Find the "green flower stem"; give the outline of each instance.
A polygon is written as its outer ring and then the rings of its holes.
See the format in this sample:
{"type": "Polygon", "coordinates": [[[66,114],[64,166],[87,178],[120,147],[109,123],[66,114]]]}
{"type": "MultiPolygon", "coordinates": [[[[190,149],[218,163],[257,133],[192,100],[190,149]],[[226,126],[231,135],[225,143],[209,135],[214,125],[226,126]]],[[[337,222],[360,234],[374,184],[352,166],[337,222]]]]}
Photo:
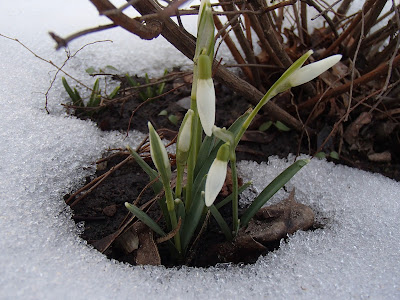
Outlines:
{"type": "Polygon", "coordinates": [[[312,53],[312,51],[308,51],[308,52],[304,54],[289,67],[282,75],[271,87],[268,91],[263,97],[251,113],[243,124],[235,140],[235,149],[238,144],[240,140],[244,133],[250,125],[252,121],[262,107],[271,99],[279,93],[283,92],[291,88],[290,82],[288,82],[289,77],[300,68],[312,53]]]}
{"type": "MultiPolygon", "coordinates": [[[[163,180],[164,183],[165,181],[164,187],[166,199],[167,207],[171,223],[173,229],[177,228],[177,220],[175,210],[175,205],[173,197],[171,188],[169,182],[163,180]]],[[[182,253],[181,242],[179,230],[178,230],[174,237],[175,246],[179,253],[182,253]]]]}
{"type": "Polygon", "coordinates": [[[239,228],[240,223],[239,225],[238,206],[238,181],[237,176],[236,159],[236,155],[234,149],[231,153],[230,161],[232,180],[232,207],[233,227],[233,232],[236,236],[236,234],[239,228]]]}
{"type": "Polygon", "coordinates": [[[181,199],[182,191],[182,183],[184,171],[184,165],[178,163],[177,166],[177,175],[175,191],[175,197],[181,199]]]}
{"type": "Polygon", "coordinates": [[[230,241],[233,239],[232,234],[230,231],[229,227],[224,219],[218,210],[214,205],[211,205],[209,208],[212,214],[216,220],[225,236],[228,241],[230,241]]]}
{"type": "Polygon", "coordinates": [[[192,124],[192,145],[190,150],[188,159],[187,164],[187,181],[186,188],[185,207],[187,212],[188,212],[192,203],[194,174],[198,151],[201,144],[202,130],[197,109],[196,100],[195,96],[192,93],[191,100],[191,108],[194,112],[192,124]]]}
{"type": "Polygon", "coordinates": [[[250,114],[245,121],[240,129],[240,130],[235,139],[235,143],[234,148],[237,146],[246,130],[247,130],[254,118],[265,104],[277,94],[274,88],[274,84],[263,97],[257,105],[251,112],[250,114]]]}

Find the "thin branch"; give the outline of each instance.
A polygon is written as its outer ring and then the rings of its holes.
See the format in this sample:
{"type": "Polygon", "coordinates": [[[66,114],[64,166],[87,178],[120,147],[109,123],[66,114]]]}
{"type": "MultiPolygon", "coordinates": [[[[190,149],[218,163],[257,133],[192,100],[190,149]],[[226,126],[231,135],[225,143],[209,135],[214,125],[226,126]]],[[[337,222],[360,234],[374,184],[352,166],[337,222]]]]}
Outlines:
{"type": "Polygon", "coordinates": [[[323,10],[319,7],[315,1],[311,0],[301,0],[304,1],[311,6],[314,7],[325,20],[328,24],[331,30],[334,34],[337,39],[339,36],[339,35],[333,22],[329,17],[327,14],[327,10],[329,9],[323,10]]]}
{"type": "Polygon", "coordinates": [[[350,110],[353,94],[353,88],[355,73],[356,66],[356,62],[358,54],[362,41],[364,37],[364,23],[365,21],[363,7],[361,10],[362,17],[361,20],[361,30],[360,34],[361,34],[360,38],[357,44],[357,47],[355,51],[353,59],[351,63],[351,79],[350,84],[351,82],[350,88],[349,101],[346,114],[345,115],[344,121],[347,122],[349,114],[350,114],[350,110]]]}
{"type": "MultiPolygon", "coordinates": [[[[150,40],[158,36],[162,29],[162,22],[159,20],[153,20],[144,24],[136,19],[132,19],[121,12],[121,13],[107,15],[108,18],[113,21],[114,24],[120,26],[128,31],[137,35],[143,39],[150,40]]],[[[116,10],[116,8],[112,3],[107,0],[90,0],[97,9],[100,15],[105,12],[113,10],[116,10]]],[[[136,1],[134,4],[138,4],[136,1]]]]}
{"type": "Polygon", "coordinates": [[[67,47],[70,42],[75,39],[91,33],[97,32],[105,30],[116,27],[118,26],[114,24],[107,24],[109,25],[104,25],[93,28],[91,28],[84,30],[78,32],[64,38],[59,37],[58,35],[52,32],[49,32],[49,35],[55,40],[57,44],[56,46],[56,50],[58,50],[63,47],[67,47]]]}
{"type": "Polygon", "coordinates": [[[253,75],[249,67],[247,66],[243,66],[245,65],[245,61],[240,53],[236,47],[235,43],[232,40],[229,35],[223,27],[223,26],[218,17],[214,15],[214,22],[217,29],[223,37],[223,39],[231,52],[234,58],[237,63],[243,65],[241,68],[244,73],[248,77],[250,81],[253,81],[254,79],[253,75]]]}
{"type": "MultiPolygon", "coordinates": [[[[245,55],[246,59],[248,63],[255,64],[256,60],[255,55],[249,41],[246,38],[241,27],[239,22],[237,18],[235,18],[230,15],[227,16],[227,17],[231,26],[240,45],[245,55]]],[[[261,88],[261,81],[259,71],[258,69],[252,69],[252,72],[254,80],[255,85],[259,88],[261,88]]],[[[238,9],[233,5],[223,5],[222,8],[225,11],[234,11],[238,9]]]]}
{"type": "MultiPolygon", "coordinates": [[[[351,24],[335,41],[329,48],[325,50],[321,56],[321,60],[322,59],[326,57],[332,53],[334,49],[340,46],[342,42],[343,41],[347,38],[356,27],[360,21],[362,16],[361,12],[359,12],[356,17],[355,16],[351,24]]],[[[370,10],[373,5],[376,2],[373,0],[367,0],[363,7],[365,13],[370,10]]]]}
{"type": "Polygon", "coordinates": [[[361,39],[368,34],[370,30],[375,23],[378,17],[385,5],[387,1],[388,0],[377,0],[374,4],[373,9],[370,9],[368,12],[364,11],[361,13],[365,14],[365,23],[364,25],[358,24],[353,34],[353,36],[354,42],[347,48],[347,52],[349,56],[353,56],[356,50],[358,44],[357,43],[359,39],[361,39]],[[362,35],[361,33],[361,26],[364,26],[363,33],[362,35]]]}
{"type": "MultiPolygon", "coordinates": [[[[250,20],[252,24],[253,29],[256,33],[258,38],[259,38],[262,48],[266,51],[273,61],[280,67],[284,67],[283,63],[281,61],[275,53],[274,51],[265,37],[264,34],[263,30],[258,19],[255,15],[249,15],[250,20]]],[[[248,7],[252,8],[252,4],[248,4],[247,3],[248,7]]]]}
{"type": "MultiPolygon", "coordinates": [[[[395,49],[389,61],[387,74],[382,92],[377,96],[378,100],[371,110],[371,111],[379,105],[383,99],[381,96],[387,90],[392,73],[392,69],[394,64],[394,61],[399,50],[400,46],[400,32],[399,34],[400,26],[400,18],[398,9],[396,7],[395,12],[395,14],[398,32],[397,30],[397,39],[395,49]]],[[[395,8],[395,5],[394,0],[392,0],[393,5],[395,8]]]]}

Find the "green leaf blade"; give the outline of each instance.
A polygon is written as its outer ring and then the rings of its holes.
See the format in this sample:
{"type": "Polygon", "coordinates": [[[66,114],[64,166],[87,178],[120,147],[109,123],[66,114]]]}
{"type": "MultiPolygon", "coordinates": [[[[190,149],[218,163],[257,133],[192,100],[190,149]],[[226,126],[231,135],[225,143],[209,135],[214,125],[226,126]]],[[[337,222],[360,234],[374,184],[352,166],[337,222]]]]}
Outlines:
{"type": "Polygon", "coordinates": [[[155,232],[161,236],[166,236],[166,234],[153,219],[152,219],[144,212],[139,208],[134,205],[127,202],[125,202],[125,207],[135,216],[155,232]]]}
{"type": "Polygon", "coordinates": [[[265,203],[282,187],[303,167],[309,162],[308,158],[303,160],[299,160],[295,162],[290,166],[286,169],[271,182],[256,198],[240,219],[240,226],[246,226],[250,220],[265,203]]]}

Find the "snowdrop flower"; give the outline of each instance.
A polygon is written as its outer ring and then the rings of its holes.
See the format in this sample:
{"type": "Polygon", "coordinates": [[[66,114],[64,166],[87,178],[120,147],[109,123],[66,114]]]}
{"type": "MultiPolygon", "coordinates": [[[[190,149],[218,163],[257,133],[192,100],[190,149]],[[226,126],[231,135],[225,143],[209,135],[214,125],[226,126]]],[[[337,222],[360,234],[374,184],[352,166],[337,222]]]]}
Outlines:
{"type": "Polygon", "coordinates": [[[307,65],[297,70],[289,76],[288,81],[291,87],[298,86],[310,81],[317,77],[340,61],[343,55],[334,55],[324,59],[307,65]]]}
{"type": "Polygon", "coordinates": [[[218,149],[217,155],[210,168],[207,177],[205,187],[205,203],[208,208],[213,204],[215,200],[222,188],[226,178],[228,159],[229,161],[230,148],[229,144],[225,143],[218,149]]]}
{"type": "Polygon", "coordinates": [[[334,55],[324,59],[307,65],[303,67],[302,66],[309,56],[313,54],[313,50],[310,50],[297,60],[281,77],[276,83],[273,95],[283,92],[293,87],[301,85],[314,79],[340,61],[343,55],[334,55]]]}
{"type": "Polygon", "coordinates": [[[210,58],[206,55],[200,55],[198,61],[198,75],[197,84],[196,99],[198,112],[202,127],[207,136],[211,136],[213,127],[215,122],[215,91],[213,81],[211,77],[211,65],[210,58]]]}
{"type": "Polygon", "coordinates": [[[166,149],[159,136],[150,122],[148,122],[149,133],[150,141],[150,152],[152,160],[158,171],[164,184],[171,179],[171,168],[170,161],[166,149]]]}
{"type": "Polygon", "coordinates": [[[182,122],[179,132],[176,145],[177,149],[176,154],[176,159],[178,163],[183,164],[186,162],[190,148],[191,143],[192,131],[192,122],[194,114],[193,110],[189,109],[186,114],[182,122]]]}

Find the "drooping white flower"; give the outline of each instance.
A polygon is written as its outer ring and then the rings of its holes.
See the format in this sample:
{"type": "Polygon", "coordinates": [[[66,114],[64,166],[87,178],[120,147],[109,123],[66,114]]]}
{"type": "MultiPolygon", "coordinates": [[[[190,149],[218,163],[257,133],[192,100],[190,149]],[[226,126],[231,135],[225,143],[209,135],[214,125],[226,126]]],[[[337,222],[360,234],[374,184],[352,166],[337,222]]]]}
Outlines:
{"type": "Polygon", "coordinates": [[[328,57],[319,61],[312,63],[298,69],[290,75],[287,79],[291,87],[295,87],[303,84],[312,80],[333,66],[341,60],[342,55],[335,55],[328,57]]]}
{"type": "Polygon", "coordinates": [[[207,136],[211,136],[213,127],[215,122],[215,91],[213,81],[211,77],[211,65],[210,58],[206,55],[200,55],[198,61],[198,76],[197,83],[196,100],[198,112],[202,127],[207,136]]]}
{"type": "Polygon", "coordinates": [[[301,85],[314,79],[334,65],[339,62],[342,56],[340,55],[334,55],[317,62],[309,64],[309,65],[302,67],[306,60],[314,53],[310,50],[304,54],[290,66],[271,88],[271,91],[269,99],[277,94],[285,91],[293,87],[301,85]]]}
{"type": "Polygon", "coordinates": [[[224,184],[227,172],[227,166],[229,158],[230,149],[229,145],[226,143],[219,148],[217,155],[210,168],[207,177],[205,187],[205,203],[208,208],[213,204],[215,200],[222,188],[224,184]]]}
{"type": "Polygon", "coordinates": [[[153,162],[161,176],[162,179],[169,180],[171,179],[171,167],[169,158],[166,149],[159,136],[150,122],[148,122],[149,133],[150,143],[150,152],[153,162]]]}
{"type": "Polygon", "coordinates": [[[197,84],[197,94],[196,92],[197,107],[202,127],[207,136],[212,136],[212,129],[214,125],[215,121],[215,91],[213,81],[211,77],[207,79],[198,79],[197,84]]]}

